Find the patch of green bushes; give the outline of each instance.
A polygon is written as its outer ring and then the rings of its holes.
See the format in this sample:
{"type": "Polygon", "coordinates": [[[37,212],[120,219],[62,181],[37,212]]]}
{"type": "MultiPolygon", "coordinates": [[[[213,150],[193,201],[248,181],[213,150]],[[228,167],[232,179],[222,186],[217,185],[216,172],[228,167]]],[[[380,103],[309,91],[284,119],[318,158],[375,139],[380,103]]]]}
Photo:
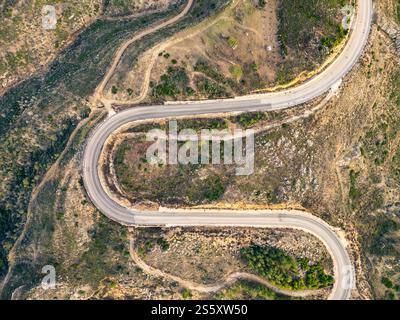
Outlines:
{"type": "Polygon", "coordinates": [[[230,97],[230,94],[229,94],[224,86],[222,86],[215,81],[209,79],[205,77],[197,76],[195,80],[195,84],[198,91],[200,93],[207,96],[210,99],[222,98],[226,98],[230,97]]]}
{"type": "Polygon", "coordinates": [[[157,100],[163,100],[168,97],[175,99],[179,97],[189,96],[193,94],[193,89],[188,86],[189,78],[185,69],[181,67],[177,67],[169,66],[167,72],[168,73],[161,75],[159,83],[153,86],[152,91],[152,97],[157,100]]]}
{"type": "Polygon", "coordinates": [[[370,222],[372,231],[369,236],[367,241],[368,247],[369,252],[378,256],[397,256],[400,254],[399,250],[399,246],[400,242],[398,238],[395,234],[400,228],[400,224],[396,221],[380,213],[376,218],[369,217],[374,222],[370,222]]]}
{"type": "Polygon", "coordinates": [[[265,277],[270,282],[282,288],[294,290],[315,289],[327,287],[333,285],[334,281],[333,277],[326,274],[324,270],[320,264],[315,264],[311,265],[307,259],[297,259],[276,248],[253,245],[253,246],[241,249],[241,255],[251,269],[261,276],[265,277]]]}
{"type": "Polygon", "coordinates": [[[239,124],[243,127],[246,128],[251,127],[257,123],[264,120],[268,120],[269,116],[264,112],[253,112],[251,113],[244,113],[234,117],[232,121],[239,124]]]}
{"type": "Polygon", "coordinates": [[[192,189],[189,193],[189,197],[190,201],[197,203],[205,200],[209,202],[215,201],[221,198],[225,191],[226,185],[219,176],[209,176],[198,184],[192,185],[192,189]]]}
{"type": "Polygon", "coordinates": [[[225,91],[228,87],[229,88],[236,93],[242,93],[242,90],[238,84],[235,80],[230,78],[226,78],[218,69],[218,67],[212,65],[207,61],[203,59],[199,59],[194,66],[194,71],[202,73],[207,77],[213,80],[218,84],[222,86],[226,87],[225,91]]]}

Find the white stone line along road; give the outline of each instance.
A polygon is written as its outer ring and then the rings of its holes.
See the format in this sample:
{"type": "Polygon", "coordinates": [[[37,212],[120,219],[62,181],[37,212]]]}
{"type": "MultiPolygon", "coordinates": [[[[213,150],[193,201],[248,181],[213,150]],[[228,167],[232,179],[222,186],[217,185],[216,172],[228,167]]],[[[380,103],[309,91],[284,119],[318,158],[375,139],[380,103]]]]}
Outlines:
{"type": "Polygon", "coordinates": [[[372,21],[373,9],[372,0],[360,0],[357,7],[357,13],[351,36],[346,47],[340,55],[325,71],[303,85],[286,91],[271,93],[253,97],[240,97],[236,99],[204,103],[192,103],[177,105],[139,107],[126,110],[110,117],[96,128],[87,142],[82,165],[84,183],[88,194],[94,205],[109,218],[121,224],[129,226],[229,226],[252,227],[282,227],[302,229],[320,238],[327,247],[332,256],[335,273],[335,285],[331,292],[330,299],[348,299],[351,293],[350,284],[355,280],[355,275],[350,258],[343,243],[327,224],[321,220],[313,216],[296,212],[282,211],[239,212],[235,211],[221,212],[167,212],[145,212],[131,210],[113,201],[107,194],[103,188],[99,178],[98,163],[105,141],[112,133],[123,125],[137,120],[152,119],[181,116],[191,116],[203,114],[257,111],[262,111],[282,109],[294,106],[311,100],[327,92],[338,83],[353,67],[360,57],[367,42],[372,21]]]}

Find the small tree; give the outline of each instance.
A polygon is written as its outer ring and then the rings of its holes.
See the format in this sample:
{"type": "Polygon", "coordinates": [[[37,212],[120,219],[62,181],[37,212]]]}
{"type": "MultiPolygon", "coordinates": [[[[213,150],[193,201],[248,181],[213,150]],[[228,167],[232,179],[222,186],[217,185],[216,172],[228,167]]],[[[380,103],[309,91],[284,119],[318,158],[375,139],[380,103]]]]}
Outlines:
{"type": "Polygon", "coordinates": [[[258,6],[261,8],[265,8],[266,4],[266,0],[259,0],[258,2],[258,6]]]}
{"type": "Polygon", "coordinates": [[[233,49],[235,49],[237,47],[238,43],[237,39],[231,36],[230,36],[227,41],[229,46],[233,49]]]}

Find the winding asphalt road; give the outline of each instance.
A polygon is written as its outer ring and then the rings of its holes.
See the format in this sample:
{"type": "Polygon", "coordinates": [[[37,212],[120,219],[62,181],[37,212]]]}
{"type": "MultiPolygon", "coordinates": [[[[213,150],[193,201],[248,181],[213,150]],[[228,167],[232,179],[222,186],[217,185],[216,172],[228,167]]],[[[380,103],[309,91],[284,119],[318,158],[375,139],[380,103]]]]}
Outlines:
{"type": "Polygon", "coordinates": [[[303,230],[316,236],[323,242],[332,255],[336,280],[329,299],[337,300],[350,298],[352,286],[355,280],[355,273],[345,246],[329,225],[317,218],[307,214],[291,211],[275,211],[242,212],[232,211],[220,212],[200,211],[158,212],[136,211],[127,208],[113,201],[107,194],[100,181],[98,163],[104,145],[109,135],[125,124],[139,120],[162,119],[169,117],[186,116],[193,116],[203,114],[276,110],[292,107],[311,100],[329,91],[340,83],[343,78],[354,66],[360,57],[368,40],[373,14],[373,0],[360,0],[358,5],[356,19],[353,24],[352,34],[346,47],[337,59],[322,73],[302,85],[286,91],[271,93],[255,96],[239,97],[235,99],[202,103],[193,103],[174,105],[139,107],[126,110],[109,117],[95,129],[87,142],[82,165],[84,183],[88,194],[94,205],[109,218],[121,224],[129,226],[223,226],[273,228],[294,228],[303,230]]]}

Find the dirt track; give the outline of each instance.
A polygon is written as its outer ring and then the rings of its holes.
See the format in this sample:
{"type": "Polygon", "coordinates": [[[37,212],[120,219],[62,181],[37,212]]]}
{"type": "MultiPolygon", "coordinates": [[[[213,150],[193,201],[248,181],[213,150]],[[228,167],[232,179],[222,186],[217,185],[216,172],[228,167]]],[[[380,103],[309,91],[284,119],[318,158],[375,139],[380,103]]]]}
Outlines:
{"type": "Polygon", "coordinates": [[[206,285],[193,282],[165,272],[161,270],[152,267],[145,263],[139,256],[135,250],[135,240],[132,236],[129,249],[131,257],[135,264],[141,268],[145,273],[152,276],[164,278],[178,283],[183,287],[192,291],[196,291],[202,293],[215,293],[234,284],[235,283],[240,280],[246,280],[258,283],[268,288],[277,293],[288,296],[295,297],[306,297],[321,294],[322,290],[309,290],[295,291],[282,289],[275,286],[263,278],[260,277],[253,274],[242,272],[236,272],[227,276],[221,281],[210,285],[206,285]]]}
{"type": "Polygon", "coordinates": [[[96,89],[93,97],[93,101],[94,105],[97,105],[98,101],[102,101],[106,108],[110,110],[110,105],[103,97],[103,92],[105,87],[114,73],[119,63],[122,56],[128,47],[133,43],[139,40],[145,36],[153,33],[176,22],[185,16],[189,11],[192,5],[194,0],[189,0],[184,10],[177,15],[172,18],[157,25],[151,27],[139,33],[134,36],[120,47],[114,56],[113,61],[106,74],[102,81],[96,89]]]}

